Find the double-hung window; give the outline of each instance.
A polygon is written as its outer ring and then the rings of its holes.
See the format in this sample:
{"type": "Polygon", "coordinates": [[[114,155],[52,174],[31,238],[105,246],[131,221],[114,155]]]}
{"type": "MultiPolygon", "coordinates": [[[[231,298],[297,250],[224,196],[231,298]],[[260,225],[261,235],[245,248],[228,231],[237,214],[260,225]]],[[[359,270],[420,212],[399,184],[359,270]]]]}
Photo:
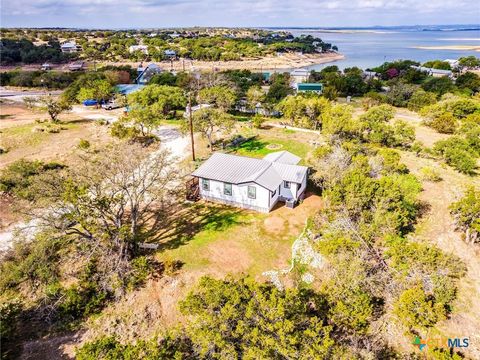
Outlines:
{"type": "Polygon", "coordinates": [[[248,198],[252,199],[256,199],[256,187],[254,186],[248,186],[248,198]]]}
{"type": "Polygon", "coordinates": [[[224,183],[224,191],[223,189],[224,195],[231,196],[232,196],[232,184],[228,183],[224,183]]]}
{"type": "Polygon", "coordinates": [[[210,189],[210,181],[207,179],[202,179],[202,189],[205,191],[209,191],[210,189]]]}

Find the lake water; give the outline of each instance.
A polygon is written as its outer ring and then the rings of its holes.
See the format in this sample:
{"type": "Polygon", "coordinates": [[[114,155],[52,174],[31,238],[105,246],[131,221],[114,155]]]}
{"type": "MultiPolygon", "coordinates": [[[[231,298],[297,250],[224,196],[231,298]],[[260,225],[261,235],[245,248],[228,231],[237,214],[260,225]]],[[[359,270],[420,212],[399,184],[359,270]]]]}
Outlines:
{"type": "MultiPolygon", "coordinates": [[[[337,46],[339,50],[346,58],[334,63],[341,68],[356,66],[364,69],[377,66],[386,61],[391,61],[401,59],[409,59],[421,62],[438,59],[456,59],[463,56],[474,55],[480,58],[480,52],[472,50],[416,49],[415,46],[480,46],[480,26],[474,26],[467,30],[459,30],[462,28],[436,29],[430,29],[426,30],[411,28],[361,29],[366,32],[350,32],[346,33],[328,32],[312,29],[287,29],[294,35],[309,34],[337,46]]],[[[316,65],[307,68],[318,70],[333,63],[316,65]]]]}

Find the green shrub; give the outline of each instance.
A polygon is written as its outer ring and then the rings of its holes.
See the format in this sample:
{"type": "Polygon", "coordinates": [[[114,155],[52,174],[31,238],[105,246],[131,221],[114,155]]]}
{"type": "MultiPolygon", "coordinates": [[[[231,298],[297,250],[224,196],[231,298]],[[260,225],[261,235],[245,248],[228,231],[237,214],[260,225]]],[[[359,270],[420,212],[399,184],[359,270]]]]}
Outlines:
{"type": "Polygon", "coordinates": [[[432,360],[460,360],[464,359],[464,356],[458,353],[454,352],[453,348],[443,349],[445,348],[435,348],[433,349],[427,349],[428,353],[428,358],[432,360]]]}
{"type": "Polygon", "coordinates": [[[92,282],[84,282],[80,285],[76,285],[61,291],[61,296],[62,300],[59,306],[59,315],[62,320],[65,320],[65,318],[74,320],[81,319],[92,314],[96,313],[100,310],[107,304],[108,294],[92,282]]]}
{"type": "Polygon", "coordinates": [[[436,130],[441,133],[450,134],[454,133],[456,129],[456,120],[452,113],[448,112],[446,112],[434,118],[432,122],[431,121],[430,126],[436,130]]]}
{"type": "Polygon", "coordinates": [[[420,169],[420,173],[423,179],[428,181],[435,182],[441,181],[442,179],[438,171],[433,168],[427,166],[420,169]]]}
{"type": "Polygon", "coordinates": [[[136,128],[132,126],[128,126],[119,121],[116,121],[111,127],[110,132],[112,136],[122,139],[130,139],[135,137],[139,135],[140,131],[136,129],[136,128]]]}
{"type": "Polygon", "coordinates": [[[261,128],[266,119],[262,115],[256,114],[252,119],[252,123],[254,127],[258,129],[261,128]]]}
{"type": "Polygon", "coordinates": [[[466,241],[474,243],[480,240],[480,191],[477,191],[475,188],[471,187],[466,192],[463,198],[458,201],[451,204],[450,209],[451,213],[454,217],[457,228],[465,232],[466,241]]]}
{"type": "Polygon", "coordinates": [[[90,148],[91,146],[90,142],[88,140],[82,139],[78,142],[80,143],[76,146],[80,149],[85,150],[86,150],[90,148]]]}
{"type": "Polygon", "coordinates": [[[442,155],[447,163],[459,171],[466,174],[474,174],[476,167],[476,157],[479,155],[475,151],[465,139],[457,136],[454,136],[446,140],[439,141],[434,144],[433,151],[442,155]]]}
{"type": "Polygon", "coordinates": [[[408,101],[407,107],[411,110],[415,111],[419,111],[421,109],[426,106],[435,104],[437,101],[437,95],[433,93],[427,92],[421,89],[419,89],[413,93],[411,97],[408,101]]]}
{"type": "Polygon", "coordinates": [[[404,291],[394,305],[394,312],[397,316],[400,322],[409,329],[427,329],[432,327],[440,320],[445,319],[445,312],[442,306],[435,304],[431,297],[424,292],[423,287],[418,285],[410,289],[404,291]]]}
{"type": "Polygon", "coordinates": [[[166,360],[177,359],[190,360],[199,359],[200,357],[194,355],[194,350],[189,339],[181,334],[167,334],[160,338],[154,338],[147,341],[140,340],[133,344],[123,344],[113,336],[102,337],[90,342],[85,343],[76,353],[76,360],[135,360],[139,359],[150,360],[166,360]]]}
{"type": "Polygon", "coordinates": [[[477,162],[475,158],[471,156],[471,153],[462,149],[456,148],[449,148],[444,151],[444,156],[447,163],[459,171],[463,173],[473,175],[477,166],[477,162]]]}
{"type": "Polygon", "coordinates": [[[205,277],[200,280],[199,286],[180,303],[181,313],[195,317],[191,327],[187,327],[187,333],[197,349],[200,357],[219,358],[275,358],[281,348],[283,358],[327,358],[335,346],[334,340],[330,337],[331,327],[325,325],[325,299],[309,290],[288,289],[283,292],[271,285],[255,283],[252,279],[235,280],[228,278],[223,281],[205,277]]]}
{"type": "Polygon", "coordinates": [[[158,268],[160,264],[145,256],[140,256],[135,258],[131,261],[131,265],[132,269],[129,276],[127,280],[127,289],[133,289],[143,284],[152,273],[158,268]]]}
{"type": "Polygon", "coordinates": [[[20,312],[22,307],[20,301],[17,299],[6,301],[2,301],[0,304],[0,337],[2,341],[9,340],[13,336],[16,326],[17,317],[20,312]]]}
{"type": "Polygon", "coordinates": [[[56,172],[64,168],[65,166],[56,162],[44,163],[40,161],[33,161],[22,159],[7,166],[0,174],[0,191],[6,192],[27,200],[34,200],[38,195],[32,186],[37,176],[50,174],[54,176],[56,172]]]}
{"type": "Polygon", "coordinates": [[[455,86],[453,82],[450,78],[446,77],[442,77],[436,78],[434,77],[429,79],[422,84],[422,88],[426,91],[436,93],[440,95],[450,92],[455,89],[455,86]]]}

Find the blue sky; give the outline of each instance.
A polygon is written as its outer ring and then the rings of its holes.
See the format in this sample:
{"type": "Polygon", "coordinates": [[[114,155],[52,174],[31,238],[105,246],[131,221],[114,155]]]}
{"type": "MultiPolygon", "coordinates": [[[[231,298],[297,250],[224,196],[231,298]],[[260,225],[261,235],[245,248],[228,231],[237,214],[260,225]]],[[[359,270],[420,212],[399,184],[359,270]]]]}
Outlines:
{"type": "Polygon", "coordinates": [[[398,25],[433,24],[480,24],[480,1],[475,0],[287,0],[118,0],[1,0],[1,27],[84,27],[107,28],[148,27],[205,26],[347,26],[398,25]]]}

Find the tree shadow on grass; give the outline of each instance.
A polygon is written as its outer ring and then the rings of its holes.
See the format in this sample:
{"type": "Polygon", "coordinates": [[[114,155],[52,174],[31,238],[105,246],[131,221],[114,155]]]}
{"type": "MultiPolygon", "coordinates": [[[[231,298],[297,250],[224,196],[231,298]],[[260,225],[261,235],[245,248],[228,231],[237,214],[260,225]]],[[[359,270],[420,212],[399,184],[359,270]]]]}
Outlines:
{"type": "Polygon", "coordinates": [[[235,225],[239,225],[245,222],[241,220],[241,216],[244,212],[243,210],[226,206],[212,205],[206,205],[197,203],[173,214],[165,226],[152,237],[150,242],[159,244],[158,250],[175,249],[186,244],[202,231],[214,231],[219,232],[224,231],[235,225]]]}
{"type": "Polygon", "coordinates": [[[265,149],[268,144],[267,142],[258,140],[259,139],[253,139],[248,141],[247,141],[239,146],[237,150],[249,152],[257,152],[265,149]]]}
{"type": "Polygon", "coordinates": [[[59,123],[62,124],[83,124],[99,122],[101,120],[99,119],[92,119],[82,118],[79,118],[75,119],[63,120],[59,123]]]}

